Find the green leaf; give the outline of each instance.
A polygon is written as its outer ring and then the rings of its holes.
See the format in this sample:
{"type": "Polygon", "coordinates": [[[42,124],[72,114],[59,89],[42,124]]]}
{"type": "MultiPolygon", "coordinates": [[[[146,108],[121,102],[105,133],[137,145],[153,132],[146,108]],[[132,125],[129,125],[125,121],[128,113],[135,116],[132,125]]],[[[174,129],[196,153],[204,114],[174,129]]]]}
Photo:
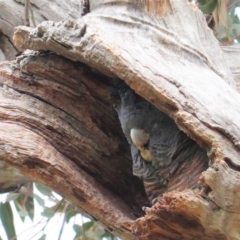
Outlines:
{"type": "Polygon", "coordinates": [[[20,193],[15,193],[11,192],[13,193],[9,193],[6,198],[6,202],[14,201],[15,200],[20,196],[20,193]]]}
{"type": "Polygon", "coordinates": [[[46,234],[44,234],[37,240],[45,240],[46,238],[46,234]]]}
{"type": "Polygon", "coordinates": [[[35,183],[35,185],[39,192],[40,191],[43,195],[47,196],[51,196],[52,194],[52,190],[48,187],[44,185],[39,183],[35,183]]]}
{"type": "Polygon", "coordinates": [[[29,216],[33,221],[34,215],[34,201],[31,193],[31,196],[27,195],[25,195],[29,193],[23,193],[25,194],[20,194],[18,198],[14,201],[15,206],[20,217],[22,221],[24,221],[26,216],[29,216]],[[23,211],[27,211],[28,214],[27,214],[23,211]]]}
{"type": "Polygon", "coordinates": [[[238,42],[239,44],[240,42],[240,37],[239,35],[236,39],[238,42]]]}
{"type": "Polygon", "coordinates": [[[233,24],[240,25],[240,19],[236,16],[235,15],[232,19],[233,24]]]}
{"type": "Polygon", "coordinates": [[[67,211],[66,216],[66,222],[69,223],[70,219],[75,216],[76,216],[77,212],[72,208],[71,208],[67,211]]]}
{"type": "Polygon", "coordinates": [[[211,14],[214,10],[216,7],[218,3],[218,0],[207,0],[205,4],[201,4],[200,1],[198,2],[200,3],[199,8],[204,14],[211,14]]]}
{"type": "Polygon", "coordinates": [[[57,204],[51,207],[55,212],[63,213],[64,211],[64,214],[66,210],[66,206],[67,202],[63,199],[59,201],[56,203],[57,204]]]}
{"type": "Polygon", "coordinates": [[[207,0],[198,0],[198,3],[201,5],[205,5],[207,2],[207,0]]]}
{"type": "Polygon", "coordinates": [[[109,239],[112,235],[108,232],[106,232],[102,234],[101,237],[101,238],[105,238],[109,239]]]}
{"type": "Polygon", "coordinates": [[[221,39],[225,37],[226,37],[227,33],[227,29],[222,25],[220,25],[216,27],[216,31],[215,36],[217,39],[221,39]]]}
{"type": "Polygon", "coordinates": [[[36,201],[37,201],[40,206],[44,207],[44,203],[45,203],[43,199],[38,195],[34,193],[33,192],[33,196],[36,201]]]}
{"type": "Polygon", "coordinates": [[[83,226],[84,230],[87,231],[88,230],[94,225],[94,221],[90,221],[83,224],[83,226]]]}
{"type": "Polygon", "coordinates": [[[236,32],[236,34],[239,34],[240,32],[240,24],[233,24],[232,26],[232,30],[233,28],[236,32]]]}
{"type": "Polygon", "coordinates": [[[25,209],[27,210],[28,214],[28,215],[33,222],[34,214],[34,202],[33,197],[30,196],[29,195],[25,204],[25,209]]]}
{"type": "Polygon", "coordinates": [[[237,35],[237,30],[233,28],[230,34],[230,38],[234,39],[237,35]]]}
{"type": "Polygon", "coordinates": [[[224,43],[230,43],[228,42],[232,40],[228,38],[230,37],[227,36],[225,37],[220,40],[224,43]]]}
{"type": "Polygon", "coordinates": [[[82,230],[81,226],[77,225],[79,224],[74,224],[73,227],[74,232],[75,230],[75,235],[74,239],[76,239],[80,237],[81,235],[82,237],[82,230]]]}
{"type": "Polygon", "coordinates": [[[0,203],[0,216],[3,227],[5,230],[6,234],[9,240],[15,237],[16,235],[15,229],[13,221],[13,216],[12,209],[9,202],[5,202],[7,203],[0,203]]]}
{"type": "Polygon", "coordinates": [[[18,212],[18,213],[20,217],[24,217],[25,219],[26,216],[30,216],[29,215],[27,210],[22,210],[18,212]]]}
{"type": "Polygon", "coordinates": [[[21,216],[19,213],[19,212],[23,210],[23,209],[20,202],[21,202],[20,198],[24,197],[21,195],[20,194],[19,198],[18,198],[14,201],[13,202],[17,211],[17,213],[18,213],[20,218],[21,218],[22,222],[24,222],[25,218],[26,217],[21,216]]]}
{"type": "Polygon", "coordinates": [[[52,218],[55,214],[55,211],[51,208],[47,208],[47,206],[41,214],[43,216],[48,218],[52,218]]]}
{"type": "Polygon", "coordinates": [[[101,235],[101,239],[103,239],[103,238],[107,240],[118,240],[118,238],[112,234],[107,232],[105,232],[105,233],[101,235]]]}
{"type": "Polygon", "coordinates": [[[228,6],[229,12],[234,10],[234,12],[236,8],[239,7],[240,7],[240,1],[238,0],[228,0],[227,4],[228,6]]]}
{"type": "Polygon", "coordinates": [[[59,213],[64,213],[65,215],[66,206],[67,202],[65,200],[61,200],[57,202],[54,206],[50,207],[46,208],[48,207],[44,207],[49,210],[47,210],[50,214],[50,211],[54,213],[54,214],[58,212],[59,213]]]}

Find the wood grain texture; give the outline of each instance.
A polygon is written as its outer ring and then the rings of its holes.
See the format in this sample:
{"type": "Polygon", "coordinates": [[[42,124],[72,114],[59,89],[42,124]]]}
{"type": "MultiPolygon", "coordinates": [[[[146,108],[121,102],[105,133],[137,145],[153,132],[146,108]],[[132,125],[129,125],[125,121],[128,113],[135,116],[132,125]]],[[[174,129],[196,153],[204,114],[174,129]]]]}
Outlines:
{"type": "Polygon", "coordinates": [[[99,221],[117,235],[131,239],[130,228],[132,221],[143,214],[141,207],[148,204],[141,181],[132,175],[130,153],[125,139],[121,131],[116,114],[108,98],[110,90],[109,79],[92,72],[87,66],[67,60],[53,54],[36,55],[32,54],[19,57],[17,61],[0,64],[0,77],[2,85],[0,89],[0,120],[1,124],[0,149],[1,158],[11,165],[21,170],[26,176],[35,181],[39,181],[47,185],[64,196],[79,208],[99,221]]]}
{"type": "MultiPolygon", "coordinates": [[[[179,239],[179,235],[186,239],[228,239],[235,240],[240,238],[239,228],[235,226],[239,221],[240,208],[237,199],[240,186],[239,179],[240,156],[239,152],[240,140],[239,110],[240,100],[239,94],[235,88],[235,83],[231,72],[222,51],[199,10],[185,1],[169,1],[171,10],[162,17],[134,8],[130,1],[90,1],[91,13],[78,20],[69,20],[56,23],[52,22],[41,23],[37,28],[18,27],[15,32],[14,39],[16,46],[23,49],[44,50],[49,50],[72,60],[82,62],[106,77],[117,77],[123,80],[140,95],[173,118],[179,127],[208,151],[210,165],[200,178],[204,191],[200,196],[191,191],[168,193],[141,218],[134,223],[132,237],[136,236],[142,239],[156,239],[157,235],[164,239],[179,239]]],[[[76,163],[77,159],[82,156],[84,149],[88,147],[95,152],[104,151],[100,159],[110,160],[106,156],[113,154],[117,150],[115,138],[110,139],[106,133],[114,131],[110,126],[114,126],[108,111],[104,111],[92,100],[86,108],[78,102],[85,101],[74,90],[81,91],[73,79],[78,79],[81,74],[62,78],[63,68],[53,73],[50,71],[59,67],[48,68],[49,63],[43,55],[47,65],[41,70],[37,67],[36,72],[31,73],[34,69],[29,60],[29,68],[22,63],[21,71],[30,72],[30,79],[34,74],[55,79],[50,85],[42,85],[29,80],[20,90],[24,93],[26,87],[29,91],[40,91],[37,95],[55,107],[54,102],[61,113],[55,112],[50,119],[56,119],[49,124],[51,130],[46,130],[45,137],[56,149],[56,143],[64,142],[59,152],[76,163]],[[81,133],[61,135],[60,128],[69,133],[69,121],[66,125],[55,116],[61,115],[61,119],[66,119],[65,111],[70,111],[69,120],[84,118],[85,128],[79,127],[78,121],[72,125],[81,133]],[[68,96],[78,96],[63,102],[58,94],[58,82],[64,79],[64,85],[75,86],[70,90],[62,87],[68,96]],[[101,141],[94,145],[93,139],[83,138],[89,132],[94,130],[101,141]],[[99,133],[98,129],[105,129],[105,121],[109,129],[99,133]],[[104,120],[95,122],[100,113],[104,120]],[[76,108],[88,114],[76,113],[76,108]],[[59,99],[58,105],[53,99],[59,99]],[[82,134],[83,129],[89,129],[82,134]]],[[[80,167],[85,168],[91,165],[90,173],[111,189],[111,183],[102,180],[108,172],[98,172],[99,167],[94,167],[91,159],[96,159],[100,156],[93,154],[88,162],[84,161],[80,163],[80,167]]],[[[115,231],[127,232],[126,240],[130,235],[129,231],[131,224],[126,228],[125,224],[120,226],[113,223],[115,231]]],[[[107,90],[98,83],[94,85],[96,90],[93,94],[102,93],[107,90]]],[[[34,126],[39,136],[41,131],[36,128],[37,120],[34,126]]],[[[40,130],[44,129],[45,124],[40,124],[40,130]]],[[[121,163],[115,169],[121,169],[121,163]]],[[[84,85],[88,86],[89,82],[85,81],[84,85]]],[[[116,186],[111,190],[116,191],[116,186]]]]}
{"type": "MultiPolygon", "coordinates": [[[[17,48],[14,44],[12,39],[14,30],[14,28],[20,25],[25,25],[25,20],[24,5],[25,1],[20,1],[10,0],[6,1],[4,0],[0,0],[0,48],[3,53],[4,59],[11,60],[15,59],[16,55],[22,50],[17,48]]],[[[80,1],[71,0],[66,2],[61,0],[52,0],[50,4],[48,0],[35,0],[31,1],[30,22],[30,26],[34,26],[34,23],[38,24],[44,21],[48,20],[55,21],[59,21],[63,19],[76,19],[80,17],[80,1]]]]}

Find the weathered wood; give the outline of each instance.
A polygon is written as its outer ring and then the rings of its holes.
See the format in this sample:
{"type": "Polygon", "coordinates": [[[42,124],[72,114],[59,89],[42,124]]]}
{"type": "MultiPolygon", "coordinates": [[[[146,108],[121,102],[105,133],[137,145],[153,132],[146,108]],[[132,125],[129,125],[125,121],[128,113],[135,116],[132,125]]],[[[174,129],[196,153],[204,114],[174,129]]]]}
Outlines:
{"type": "MultiPolygon", "coordinates": [[[[13,60],[20,51],[14,44],[12,38],[14,30],[14,27],[21,25],[25,25],[25,17],[24,8],[25,0],[10,0],[6,1],[4,0],[0,0],[0,61],[5,59],[9,60],[13,60]]],[[[30,22],[30,26],[34,26],[34,23],[38,24],[45,20],[59,21],[63,19],[76,19],[80,17],[80,1],[71,0],[66,2],[62,0],[52,0],[50,4],[48,0],[35,0],[31,1],[30,22]]]]}
{"type": "Polygon", "coordinates": [[[239,239],[239,234],[235,232],[226,234],[225,230],[232,231],[234,227],[233,227],[239,220],[239,213],[231,213],[226,211],[222,211],[219,207],[212,202],[197,195],[189,191],[179,193],[177,192],[170,193],[148,210],[145,217],[137,219],[133,227],[133,231],[136,235],[140,235],[142,239],[189,239],[210,240],[214,239],[218,240],[235,239],[239,239]]]}
{"type": "MultiPolygon", "coordinates": [[[[0,61],[7,59],[9,60],[14,59],[18,51],[12,40],[14,28],[20,25],[24,25],[24,1],[4,0],[0,0],[0,32],[1,30],[0,39],[0,48],[2,52],[1,54],[0,61]]],[[[35,0],[31,6],[36,24],[38,24],[46,20],[59,21],[63,19],[76,19],[80,17],[81,9],[80,5],[81,1],[70,1],[52,0],[49,8],[49,2],[45,0],[41,1],[35,0]]],[[[239,65],[238,57],[239,53],[239,47],[236,45],[229,47],[221,46],[227,63],[231,70],[234,78],[237,83],[237,88],[239,88],[239,77],[238,70],[240,66],[239,65]]],[[[103,4],[102,0],[99,2],[94,0],[91,4],[92,12],[101,2],[101,6],[103,4]]],[[[168,1],[163,1],[157,4],[162,6],[163,3],[168,6],[169,5],[168,1]]],[[[138,0],[135,4],[140,3],[138,0]]],[[[158,10],[161,12],[162,8],[158,10]]],[[[125,2],[130,2],[129,0],[125,2]]],[[[166,12],[166,7],[164,11],[166,12]]],[[[170,6],[167,8],[170,9],[170,6]]],[[[33,24],[31,21],[31,25],[33,24]]]]}
{"type": "MultiPolygon", "coordinates": [[[[200,196],[191,191],[169,193],[165,195],[163,199],[146,212],[146,216],[137,220],[133,226],[133,234],[143,239],[155,239],[160,236],[164,239],[178,239],[182,237],[186,239],[240,239],[239,228],[233,224],[239,222],[240,207],[238,201],[240,184],[238,180],[240,176],[239,170],[240,114],[239,106],[240,98],[235,89],[235,83],[228,66],[225,60],[217,41],[206,24],[203,16],[197,8],[183,1],[163,1],[168,3],[169,7],[163,11],[147,7],[148,1],[141,1],[141,5],[137,5],[137,1],[90,1],[91,13],[76,21],[70,20],[57,23],[49,22],[44,22],[34,29],[23,27],[18,27],[14,35],[15,44],[20,48],[38,50],[50,50],[73,60],[82,62],[107,76],[121,78],[132,88],[143,97],[173,118],[179,127],[209,152],[210,166],[208,170],[202,174],[200,181],[206,191],[200,196]]],[[[59,151],[68,158],[71,152],[78,153],[70,159],[75,162],[82,153],[76,147],[71,150],[63,146],[63,150],[59,151]]],[[[75,98],[74,101],[67,102],[64,111],[69,107],[73,111],[79,107],[75,98]]],[[[130,223],[127,230],[123,226],[113,224],[116,231],[126,231],[129,235],[130,223]]],[[[60,145],[59,136],[52,138],[46,134],[48,142],[51,138],[60,145]]],[[[105,149],[110,140],[106,138],[100,149],[105,149]]],[[[48,100],[44,85],[42,98],[48,100]]],[[[70,134],[66,140],[65,145],[74,138],[70,134]]],[[[115,152],[116,148],[112,147],[108,153],[115,152]]],[[[48,89],[54,89],[54,83],[50,84],[48,89]]],[[[103,121],[108,121],[109,116],[105,111],[106,117],[103,121]]],[[[41,74],[45,78],[47,74],[44,70],[41,74]]],[[[76,115],[77,120],[84,115],[76,115]]],[[[90,102],[94,109],[97,105],[90,102]]],[[[101,114],[97,111],[95,118],[101,114]]],[[[65,85],[71,80],[66,79],[65,85]]],[[[31,73],[31,67],[26,70],[31,73]]],[[[40,74],[38,69],[34,74],[40,74]]],[[[29,86],[25,85],[22,91],[29,86]]],[[[93,148],[96,152],[101,150],[93,148]]],[[[28,91],[34,88],[30,86],[28,91]]]]}
{"type": "Polygon", "coordinates": [[[64,196],[82,210],[92,216],[114,233],[126,239],[132,239],[130,232],[132,221],[143,214],[141,207],[148,204],[142,184],[138,178],[132,176],[130,154],[126,141],[122,134],[115,111],[108,98],[109,92],[109,79],[92,72],[89,68],[80,63],[76,64],[52,54],[20,56],[16,62],[2,63],[0,67],[2,86],[0,90],[0,117],[1,121],[0,150],[1,159],[21,170],[26,176],[36,181],[40,181],[47,185],[64,196]]]}

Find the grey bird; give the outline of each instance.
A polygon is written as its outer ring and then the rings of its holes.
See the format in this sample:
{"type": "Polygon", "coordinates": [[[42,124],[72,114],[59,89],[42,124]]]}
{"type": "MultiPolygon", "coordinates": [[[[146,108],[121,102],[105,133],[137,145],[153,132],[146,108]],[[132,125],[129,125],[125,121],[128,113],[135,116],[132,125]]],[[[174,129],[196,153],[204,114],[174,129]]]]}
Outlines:
{"type": "Polygon", "coordinates": [[[163,193],[175,190],[181,191],[188,188],[200,188],[198,181],[199,177],[203,171],[207,169],[208,165],[208,158],[206,152],[195,142],[184,133],[180,131],[174,121],[167,115],[138,95],[125,84],[119,80],[115,86],[119,95],[120,100],[115,106],[121,125],[124,134],[131,148],[131,152],[133,163],[133,174],[143,179],[144,186],[149,199],[153,203],[162,196],[163,193]]]}

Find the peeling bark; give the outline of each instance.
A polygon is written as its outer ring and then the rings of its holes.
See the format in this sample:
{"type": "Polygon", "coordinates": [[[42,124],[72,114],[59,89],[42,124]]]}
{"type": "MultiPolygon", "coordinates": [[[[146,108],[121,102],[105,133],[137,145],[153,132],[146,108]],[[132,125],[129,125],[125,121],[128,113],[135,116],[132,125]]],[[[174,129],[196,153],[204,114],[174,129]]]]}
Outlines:
{"type": "MultiPolygon", "coordinates": [[[[24,8],[25,1],[17,0],[10,0],[6,1],[4,0],[0,0],[0,49],[2,50],[4,58],[2,56],[2,59],[13,60],[19,54],[20,50],[14,44],[12,38],[14,30],[14,27],[21,25],[25,25],[25,6],[24,8]]],[[[30,26],[34,26],[34,23],[38,24],[45,20],[59,21],[63,19],[76,19],[80,17],[80,1],[71,0],[66,2],[61,0],[52,0],[50,5],[48,0],[35,0],[31,1],[30,12],[30,26]]],[[[1,55],[0,59],[1,60],[1,55]]]]}
{"type": "Polygon", "coordinates": [[[21,57],[17,62],[1,64],[1,82],[8,87],[1,89],[1,128],[11,131],[10,137],[3,131],[0,136],[1,156],[6,162],[19,168],[25,175],[42,182],[56,190],[76,205],[96,218],[124,239],[132,239],[136,237],[143,239],[209,239],[240,239],[240,233],[237,224],[240,220],[239,191],[240,185],[239,180],[240,112],[239,108],[240,98],[235,88],[235,83],[229,66],[238,79],[238,66],[230,62],[227,48],[224,55],[212,33],[206,24],[203,15],[193,6],[183,1],[163,1],[169,7],[157,9],[147,1],[143,1],[136,7],[136,1],[113,1],[99,0],[90,2],[91,13],[77,20],[69,20],[56,23],[50,22],[41,23],[37,28],[17,27],[14,37],[17,48],[41,51],[41,55],[21,57]],[[190,190],[165,194],[161,200],[146,212],[145,216],[133,221],[142,214],[140,207],[147,203],[140,182],[131,175],[130,154],[110,102],[106,99],[114,76],[123,80],[140,95],[173,118],[180,129],[206,149],[210,160],[210,167],[200,176],[200,181],[205,191],[200,195],[190,190]],[[77,62],[71,62],[42,51],[51,51],[77,62]]]}
{"type": "Polygon", "coordinates": [[[129,150],[118,123],[116,114],[108,98],[109,91],[109,79],[92,72],[89,68],[79,63],[74,63],[53,54],[20,56],[16,62],[2,63],[0,67],[2,88],[0,92],[1,96],[0,113],[1,118],[0,155],[7,163],[20,169],[26,176],[35,181],[39,181],[47,185],[64,196],[83,211],[89,214],[102,223],[111,231],[124,238],[133,239],[129,234],[132,221],[143,214],[141,207],[148,204],[142,184],[138,178],[132,176],[130,155],[129,150]]]}

